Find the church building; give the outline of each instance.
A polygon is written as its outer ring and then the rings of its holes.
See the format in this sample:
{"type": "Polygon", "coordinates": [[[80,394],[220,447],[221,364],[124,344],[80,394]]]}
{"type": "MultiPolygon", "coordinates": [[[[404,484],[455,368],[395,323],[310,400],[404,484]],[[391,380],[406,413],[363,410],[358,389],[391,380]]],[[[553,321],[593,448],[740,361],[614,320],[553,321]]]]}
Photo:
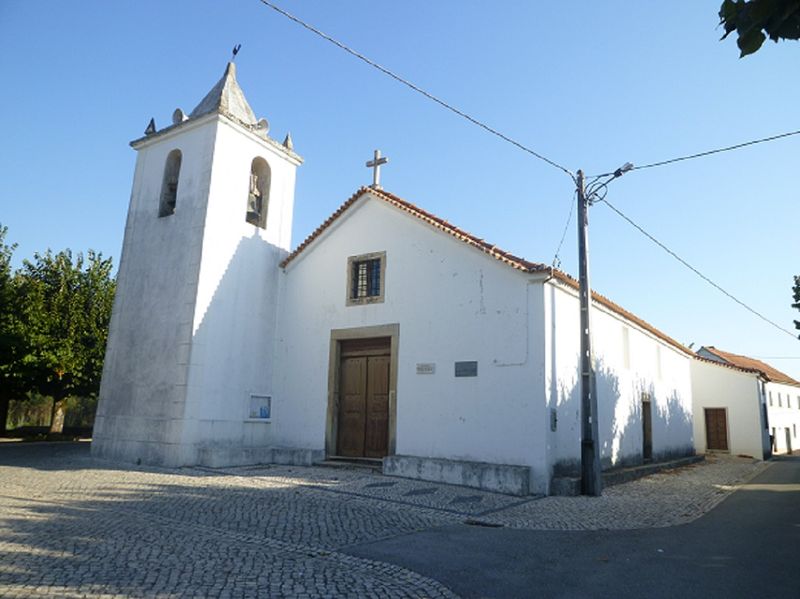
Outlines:
{"type": "MultiPolygon", "coordinates": [[[[521,495],[552,492],[559,480],[579,474],[581,447],[578,284],[559,270],[514,256],[380,187],[377,172],[382,161],[376,152],[374,185],[360,188],[296,248],[291,245],[295,174],[302,162],[288,134],[282,143],[270,138],[267,121],[256,117],[237,82],[233,63],[191,114],[176,109],[170,126],[158,130],[152,121],[144,136],[130,144],[138,152],[92,446],[93,456],[164,466],[216,466],[267,463],[311,464],[338,458],[375,461],[385,474],[458,484],[521,495]]],[[[605,469],[694,454],[690,367],[692,351],[598,293],[593,295],[592,318],[601,462],[605,469]]]]}

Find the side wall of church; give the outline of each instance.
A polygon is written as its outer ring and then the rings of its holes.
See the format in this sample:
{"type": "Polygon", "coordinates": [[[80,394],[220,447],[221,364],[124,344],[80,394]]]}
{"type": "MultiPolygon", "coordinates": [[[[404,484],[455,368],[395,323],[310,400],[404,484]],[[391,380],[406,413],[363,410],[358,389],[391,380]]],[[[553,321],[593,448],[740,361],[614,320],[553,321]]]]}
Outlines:
{"type": "Polygon", "coordinates": [[[361,198],[358,205],[349,208],[347,217],[332,225],[315,244],[287,266],[280,311],[279,348],[272,434],[275,445],[325,448],[331,330],[399,324],[397,389],[396,454],[531,466],[533,492],[543,492],[547,477],[544,450],[544,408],[542,286],[476,249],[379,200],[361,198]],[[385,300],[381,303],[347,306],[348,257],[386,251],[385,300]],[[455,377],[455,361],[477,361],[477,377],[455,377]],[[417,374],[417,364],[433,365],[433,374],[417,374]]]}
{"type": "MultiPolygon", "coordinates": [[[[682,352],[601,305],[592,304],[591,322],[597,393],[600,455],[603,468],[641,464],[644,458],[643,399],[649,399],[652,419],[652,459],[656,461],[694,453],[690,358],[682,352]]],[[[546,384],[551,422],[556,421],[549,433],[548,446],[549,460],[555,476],[571,476],[580,472],[581,408],[579,370],[580,339],[579,302],[576,290],[550,281],[545,289],[545,316],[547,331],[548,361],[546,367],[546,384]]]]}
{"type": "Polygon", "coordinates": [[[182,434],[197,275],[202,245],[202,230],[205,217],[205,201],[209,187],[211,158],[215,142],[215,125],[209,119],[164,135],[139,149],[117,281],[117,291],[112,316],[92,446],[94,455],[127,461],[170,464],[178,462],[182,434]],[[158,217],[167,154],[176,149],[183,154],[174,214],[158,217]]]}
{"type": "MultiPolygon", "coordinates": [[[[190,369],[188,380],[184,442],[191,448],[209,447],[213,449],[264,446],[269,443],[270,425],[264,420],[250,420],[251,394],[271,396],[278,292],[279,262],[286,256],[290,243],[296,163],[290,162],[278,149],[220,118],[210,183],[208,207],[204,225],[205,235],[198,267],[197,300],[193,323],[187,331],[191,336],[190,369]],[[266,161],[271,173],[265,230],[246,221],[251,164],[258,156],[266,161]]],[[[240,459],[234,453],[220,459],[235,462],[240,459]]]]}

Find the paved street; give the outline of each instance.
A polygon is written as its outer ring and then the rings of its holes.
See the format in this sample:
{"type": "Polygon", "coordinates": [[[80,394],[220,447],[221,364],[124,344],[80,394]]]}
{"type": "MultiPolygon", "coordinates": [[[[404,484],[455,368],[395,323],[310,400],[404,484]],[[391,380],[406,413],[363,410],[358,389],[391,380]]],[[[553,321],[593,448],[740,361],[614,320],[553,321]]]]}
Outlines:
{"type": "MultiPolygon", "coordinates": [[[[770,536],[768,528],[736,528],[741,547],[760,537],[773,544],[765,557],[780,563],[787,541],[797,546],[797,463],[787,461],[770,466],[743,459],[721,459],[610,488],[602,498],[518,498],[457,487],[384,477],[365,470],[273,466],[172,470],[122,466],[89,458],[88,444],[0,444],[0,597],[406,597],[505,596],[609,594],[618,578],[614,568],[636,565],[642,585],[659,571],[663,577],[670,571],[663,564],[693,565],[696,553],[674,562],[677,549],[684,548],[678,531],[697,530],[689,548],[702,554],[721,529],[730,528],[724,517],[741,524],[740,495],[746,503],[762,496],[767,507],[756,512],[762,520],[772,514],[771,497],[780,496],[794,510],[788,538],[770,536]],[[704,518],[699,518],[752,476],[784,476],[783,466],[795,467],[783,494],[766,490],[737,493],[704,518]],[[586,587],[572,575],[573,569],[587,574],[596,586],[586,587]]],[[[742,572],[739,562],[721,560],[710,564],[742,572]]]]}
{"type": "Polygon", "coordinates": [[[581,597],[716,598],[797,597],[800,592],[800,457],[780,458],[710,512],[688,524],[650,529],[574,531],[491,529],[449,525],[405,537],[351,548],[352,553],[397,564],[437,578],[463,597],[581,597]]]}

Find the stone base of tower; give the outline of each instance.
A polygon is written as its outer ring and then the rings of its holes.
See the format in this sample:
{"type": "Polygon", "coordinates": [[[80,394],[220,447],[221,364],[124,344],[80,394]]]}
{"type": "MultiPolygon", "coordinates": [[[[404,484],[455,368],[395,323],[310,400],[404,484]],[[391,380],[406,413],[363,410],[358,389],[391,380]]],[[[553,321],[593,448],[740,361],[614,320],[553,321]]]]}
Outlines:
{"type": "Polygon", "coordinates": [[[213,440],[206,436],[189,442],[168,442],[158,439],[185,439],[180,429],[185,423],[179,420],[146,419],[135,417],[106,417],[97,418],[91,449],[92,456],[97,458],[140,465],[164,467],[186,467],[195,466],[218,467],[266,464],[310,465],[324,459],[325,449],[285,447],[276,447],[265,444],[248,444],[222,439],[213,440]]]}
{"type": "Polygon", "coordinates": [[[178,467],[197,463],[197,450],[193,445],[180,442],[183,421],[154,418],[147,418],[127,416],[103,416],[97,415],[94,426],[91,451],[93,457],[115,461],[165,467],[178,467]],[[168,443],[164,440],[176,440],[168,443]]]}

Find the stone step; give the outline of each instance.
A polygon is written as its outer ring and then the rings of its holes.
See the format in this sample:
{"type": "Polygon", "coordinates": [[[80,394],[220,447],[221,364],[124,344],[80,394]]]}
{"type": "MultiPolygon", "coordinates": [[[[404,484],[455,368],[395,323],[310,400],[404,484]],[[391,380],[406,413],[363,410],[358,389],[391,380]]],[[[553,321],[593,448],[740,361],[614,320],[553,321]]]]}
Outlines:
{"type": "Polygon", "coordinates": [[[383,467],[382,459],[376,458],[353,458],[329,457],[324,460],[318,461],[313,464],[316,466],[334,468],[343,468],[367,470],[373,472],[382,473],[383,467]]]}

